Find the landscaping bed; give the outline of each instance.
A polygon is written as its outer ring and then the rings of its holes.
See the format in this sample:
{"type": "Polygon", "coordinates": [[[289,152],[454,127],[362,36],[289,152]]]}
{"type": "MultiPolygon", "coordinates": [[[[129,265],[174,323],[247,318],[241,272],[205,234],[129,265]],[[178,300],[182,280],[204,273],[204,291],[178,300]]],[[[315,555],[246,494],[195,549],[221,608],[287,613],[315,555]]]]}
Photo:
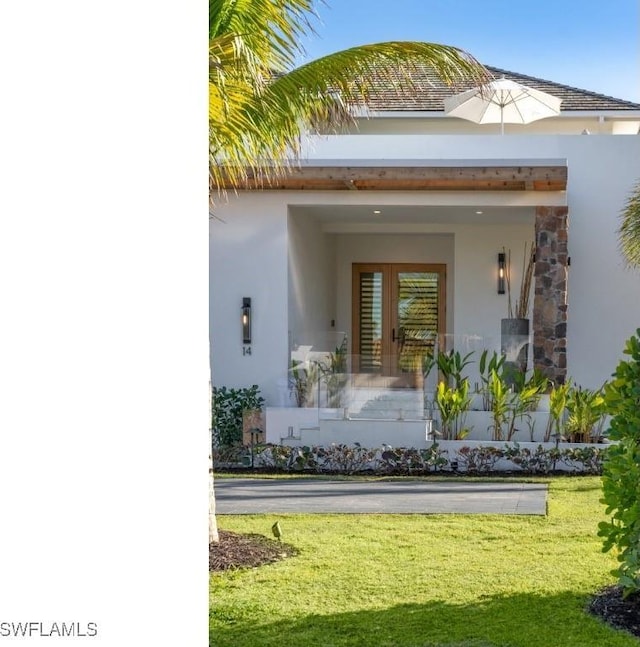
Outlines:
{"type": "Polygon", "coordinates": [[[610,586],[599,592],[589,606],[589,612],[599,617],[612,626],[627,631],[635,636],[640,637],[640,594],[632,595],[623,599],[621,586],[610,586]]]}
{"type": "Polygon", "coordinates": [[[214,449],[214,468],[219,471],[242,470],[263,471],[271,473],[295,473],[344,475],[361,474],[382,476],[393,475],[423,476],[430,474],[499,474],[546,475],[561,473],[600,475],[608,444],[557,445],[553,443],[508,443],[504,442],[484,443],[476,441],[442,441],[422,448],[392,447],[388,445],[380,448],[366,448],[359,445],[334,444],[327,446],[258,445],[253,447],[236,446],[214,449]]]}
{"type": "Polygon", "coordinates": [[[231,569],[256,567],[275,562],[297,554],[297,550],[291,545],[272,540],[259,534],[242,534],[223,530],[219,530],[219,543],[209,545],[209,570],[213,572],[231,569]]]}

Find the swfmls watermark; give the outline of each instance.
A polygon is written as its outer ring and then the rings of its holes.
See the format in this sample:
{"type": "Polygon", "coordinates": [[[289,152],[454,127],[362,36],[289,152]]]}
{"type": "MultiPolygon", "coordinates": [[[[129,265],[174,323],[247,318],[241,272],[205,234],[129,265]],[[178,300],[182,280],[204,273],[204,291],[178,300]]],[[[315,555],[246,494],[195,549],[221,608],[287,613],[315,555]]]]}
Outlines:
{"type": "Polygon", "coordinates": [[[77,638],[94,637],[98,636],[98,624],[95,622],[64,622],[52,621],[48,622],[34,621],[4,621],[0,620],[0,642],[5,638],[15,639],[16,638],[77,638]]]}

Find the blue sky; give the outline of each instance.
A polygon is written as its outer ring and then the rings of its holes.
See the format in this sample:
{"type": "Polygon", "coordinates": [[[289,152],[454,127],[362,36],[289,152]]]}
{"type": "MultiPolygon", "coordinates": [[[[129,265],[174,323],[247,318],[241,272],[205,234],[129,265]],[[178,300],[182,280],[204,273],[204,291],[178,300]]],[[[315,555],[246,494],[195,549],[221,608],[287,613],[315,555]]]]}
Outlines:
{"type": "Polygon", "coordinates": [[[314,24],[317,35],[304,41],[309,58],[315,58],[328,53],[360,44],[390,40],[420,40],[455,45],[468,51],[485,64],[598,92],[619,98],[640,102],[640,0],[538,0],[526,2],[514,0],[328,0],[326,5],[318,4],[316,9],[321,19],[314,24]]]}

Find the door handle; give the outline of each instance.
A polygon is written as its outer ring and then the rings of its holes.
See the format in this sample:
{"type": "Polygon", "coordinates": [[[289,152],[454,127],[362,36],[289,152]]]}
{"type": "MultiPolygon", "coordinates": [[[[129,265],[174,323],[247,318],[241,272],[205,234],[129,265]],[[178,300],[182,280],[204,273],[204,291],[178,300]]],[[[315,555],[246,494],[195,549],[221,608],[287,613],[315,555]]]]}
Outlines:
{"type": "Polygon", "coordinates": [[[396,341],[395,328],[393,328],[392,331],[392,342],[394,342],[396,341]]]}

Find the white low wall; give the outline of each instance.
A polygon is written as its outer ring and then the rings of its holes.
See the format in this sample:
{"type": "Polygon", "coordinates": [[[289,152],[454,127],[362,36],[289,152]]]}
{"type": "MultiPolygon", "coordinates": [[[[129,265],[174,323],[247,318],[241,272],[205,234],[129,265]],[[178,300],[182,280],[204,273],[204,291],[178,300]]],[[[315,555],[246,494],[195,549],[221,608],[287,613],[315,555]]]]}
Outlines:
{"type": "MultiPolygon", "coordinates": [[[[402,420],[353,418],[344,409],[290,408],[267,407],[266,412],[266,442],[279,445],[285,440],[288,445],[319,445],[342,444],[352,445],[358,443],[365,447],[378,447],[384,444],[398,447],[424,448],[431,443],[431,434],[427,435],[427,421],[423,419],[406,419],[402,420]]],[[[518,419],[515,432],[510,440],[520,443],[532,442],[536,444],[543,442],[549,415],[548,411],[530,412],[533,434],[525,419],[518,419]]],[[[492,442],[492,422],[491,413],[486,411],[469,411],[464,425],[471,430],[463,441],[492,442]]],[[[437,430],[441,427],[437,419],[432,422],[432,426],[437,430]]],[[[503,428],[503,438],[506,438],[507,429],[503,428]]]]}
{"type": "Polygon", "coordinates": [[[311,408],[274,407],[266,407],[265,420],[266,431],[265,438],[267,443],[274,444],[280,444],[284,438],[294,438],[299,439],[304,432],[309,428],[318,428],[319,422],[319,408],[311,408]]]}

